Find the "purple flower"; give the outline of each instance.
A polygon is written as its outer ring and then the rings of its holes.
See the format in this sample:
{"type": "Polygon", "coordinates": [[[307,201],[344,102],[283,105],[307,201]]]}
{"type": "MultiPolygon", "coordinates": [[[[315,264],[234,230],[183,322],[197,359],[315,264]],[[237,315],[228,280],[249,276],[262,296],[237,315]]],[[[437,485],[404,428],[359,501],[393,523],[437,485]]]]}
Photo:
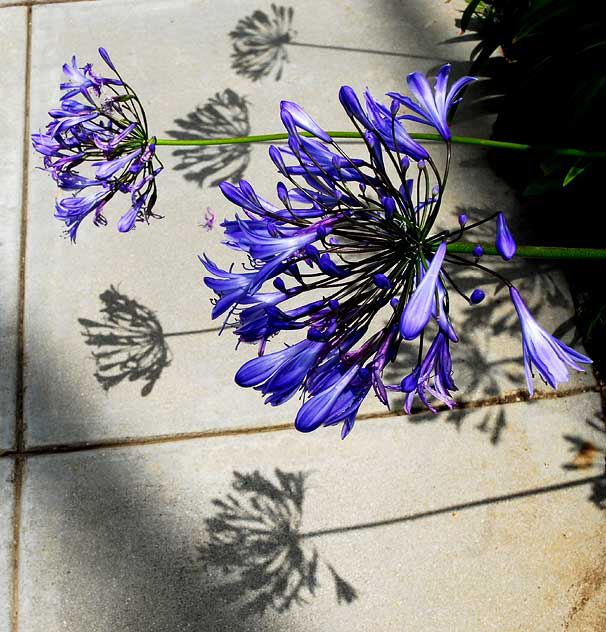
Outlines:
{"type": "Polygon", "coordinates": [[[124,169],[125,167],[130,166],[133,161],[140,155],[142,150],[140,148],[136,150],[119,157],[111,160],[93,163],[93,166],[97,166],[96,177],[101,180],[105,180],[113,176],[116,172],[124,169]]]}
{"type": "Polygon", "coordinates": [[[82,220],[94,211],[95,215],[94,224],[103,223],[105,220],[102,214],[102,209],[113,194],[112,190],[105,189],[85,197],[71,197],[62,199],[56,203],[56,208],[55,217],[65,222],[68,234],[71,240],[75,242],[77,230],[82,220]]]}
{"type": "Polygon", "coordinates": [[[338,379],[324,390],[310,398],[300,409],[295,420],[295,427],[301,432],[310,432],[322,425],[328,426],[343,422],[342,433],[342,438],[345,438],[352,428],[360,405],[370,389],[371,383],[371,375],[368,369],[354,365],[349,369],[338,379]]]}
{"type": "MultiPolygon", "coordinates": [[[[60,98],[63,100],[72,98],[80,93],[84,95],[88,100],[92,101],[88,91],[92,87],[98,96],[101,92],[101,88],[105,85],[122,85],[122,81],[115,79],[99,77],[92,72],[92,64],[87,64],[82,68],[77,67],[76,57],[72,56],[71,65],[67,63],[63,65],[63,71],[68,80],[60,84],[60,90],[66,90],[65,94],[60,98]]],[[[105,49],[103,49],[106,57],[107,55],[105,49]]],[[[115,71],[113,65],[109,66],[115,71]]]]}
{"type": "MultiPolygon", "coordinates": [[[[240,343],[258,344],[258,356],[244,364],[235,377],[237,384],[262,391],[266,402],[276,406],[298,394],[303,402],[295,418],[295,428],[306,433],[323,426],[341,424],[343,438],[351,431],[360,407],[372,389],[380,402],[389,408],[389,391],[405,392],[404,410],[409,414],[416,396],[428,410],[437,411],[432,398],[454,407],[454,383],[449,344],[459,342],[450,315],[450,289],[474,305],[486,297],[478,288],[469,297],[458,285],[452,271],[466,265],[491,273],[476,261],[483,251],[478,247],[467,257],[447,246],[489,219],[469,221],[464,213],[452,230],[435,230],[447,182],[447,171],[439,172],[436,164],[447,162],[432,159],[427,149],[408,134],[397,111],[402,103],[414,110],[416,120],[436,126],[446,141],[446,152],[451,152],[446,116],[460,89],[472,79],[464,77],[446,93],[448,66],[439,73],[435,94],[427,91],[427,80],[416,72],[408,79],[418,102],[395,98],[389,108],[366,91],[363,106],[352,89],[343,85],[338,96],[365,145],[364,155],[349,155],[300,105],[283,100],[280,115],[289,137],[285,145],[269,147],[269,156],[281,179],[275,185],[276,202],[266,199],[247,181],[219,184],[225,197],[237,207],[238,215],[222,223],[226,245],[246,258],[241,269],[221,269],[207,258],[201,259],[209,274],[203,282],[214,291],[212,318],[223,315],[240,343]],[[399,386],[384,385],[384,374],[403,345],[412,345],[418,363],[404,372],[399,386]],[[301,337],[291,346],[272,351],[270,345],[285,331],[301,337]]],[[[509,251],[512,243],[501,216],[496,241],[509,251]]]]}
{"type": "Polygon", "coordinates": [[[300,387],[308,372],[312,367],[325,346],[325,342],[308,340],[304,340],[296,344],[280,351],[254,358],[243,365],[236,374],[235,380],[238,385],[246,387],[253,386],[265,395],[270,394],[265,401],[275,406],[283,403],[292,397],[300,387]]]}
{"type": "Polygon", "coordinates": [[[204,223],[202,224],[203,228],[207,231],[211,231],[213,228],[215,223],[216,217],[215,213],[213,212],[211,208],[207,208],[204,217],[204,223]]]}
{"type": "Polygon", "coordinates": [[[553,388],[557,388],[558,382],[567,382],[569,377],[568,366],[580,372],[585,370],[576,363],[592,363],[591,359],[572,349],[546,332],[536,321],[532,316],[516,288],[512,286],[510,290],[510,295],[519,317],[522,330],[522,339],[524,360],[528,389],[531,396],[534,392],[532,366],[534,365],[542,378],[553,388]]]}
{"type": "Polygon", "coordinates": [[[451,66],[447,63],[440,70],[436,78],[435,91],[433,93],[426,77],[421,72],[415,72],[408,75],[407,80],[409,88],[415,98],[416,102],[409,97],[393,92],[387,94],[396,102],[402,104],[414,112],[414,115],[405,115],[398,118],[405,120],[410,120],[432,126],[436,129],[445,141],[451,140],[451,135],[447,120],[449,109],[458,101],[457,97],[463,87],[477,79],[467,76],[457,79],[447,93],[447,87],[451,66]]]}
{"type": "Polygon", "coordinates": [[[432,412],[437,411],[429,402],[426,395],[430,395],[446,404],[450,408],[454,407],[455,403],[449,392],[458,390],[452,378],[452,363],[450,355],[448,338],[440,331],[436,336],[421,363],[407,376],[403,379],[399,387],[388,386],[388,390],[396,390],[406,393],[404,407],[405,413],[410,414],[412,405],[415,395],[418,395],[422,403],[432,412]]]}
{"type": "Polygon", "coordinates": [[[426,272],[409,299],[402,313],[400,323],[400,330],[403,337],[408,340],[414,340],[428,324],[434,310],[436,287],[446,251],[446,242],[442,241],[438,248],[426,272]]]}
{"type": "Polygon", "coordinates": [[[497,216],[497,225],[496,248],[497,250],[504,260],[510,260],[515,255],[516,249],[516,243],[507,225],[504,214],[501,211],[497,216]]]}
{"type": "Polygon", "coordinates": [[[213,276],[204,278],[205,284],[216,293],[219,298],[215,303],[212,313],[212,319],[216,318],[237,304],[253,304],[260,303],[274,305],[288,298],[288,294],[283,292],[258,293],[250,289],[258,283],[258,273],[235,273],[223,270],[206,257],[199,257],[200,261],[213,276]]]}
{"type": "MultiPolygon", "coordinates": [[[[132,230],[137,222],[148,222],[151,217],[159,217],[152,212],[157,198],[155,178],[163,166],[154,166],[155,138],[148,138],[147,127],[140,101],[120,79],[102,77],[94,73],[90,63],[80,69],[74,56],[69,64],[65,64],[63,69],[67,79],[60,87],[64,91],[59,108],[50,111],[51,120],[44,133],[36,133],[31,136],[34,149],[44,156],[44,168],[62,189],[76,191],[74,197],[61,200],[57,205],[56,217],[66,223],[68,236],[75,242],[78,228],[85,216],[92,214],[96,225],[105,225],[107,221],[102,214],[104,207],[117,192],[131,193],[131,204],[129,210],[121,216],[117,226],[120,233],[132,230]],[[78,196],[78,192],[89,187],[102,187],[104,191],[85,197],[78,196]],[[75,170],[84,168],[89,171],[82,173],[75,170]],[[78,101],[77,97],[83,97],[85,102],[78,101]]],[[[98,52],[113,72],[117,71],[106,50],[101,48],[98,52]]]]}
{"type": "Polygon", "coordinates": [[[280,105],[281,111],[281,117],[284,124],[288,131],[296,134],[295,126],[303,129],[311,133],[326,142],[331,142],[331,137],[323,130],[316,123],[302,108],[295,103],[288,101],[282,101],[280,105]]]}

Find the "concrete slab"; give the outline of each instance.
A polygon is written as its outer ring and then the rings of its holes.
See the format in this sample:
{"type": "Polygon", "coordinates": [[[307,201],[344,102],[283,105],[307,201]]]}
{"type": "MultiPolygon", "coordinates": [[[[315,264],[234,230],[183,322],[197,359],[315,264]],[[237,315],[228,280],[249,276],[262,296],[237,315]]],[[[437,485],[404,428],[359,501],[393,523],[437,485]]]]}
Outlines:
{"type": "Polygon", "coordinates": [[[20,242],[22,206],[24,113],[25,109],[25,68],[27,27],[26,22],[26,10],[22,8],[7,8],[2,11],[0,22],[0,38],[3,43],[3,63],[0,69],[0,80],[3,96],[0,106],[0,220],[2,227],[0,234],[0,268],[2,272],[2,281],[0,285],[0,387],[0,452],[14,447],[15,401],[18,315],[20,242]]]}
{"type": "MultiPolygon", "coordinates": [[[[289,422],[297,407],[264,408],[256,394],[237,389],[231,381],[236,370],[254,351],[234,353],[229,334],[218,341],[213,333],[164,340],[171,353],[156,338],[155,364],[146,368],[148,378],[129,382],[132,372],[105,393],[94,374],[100,372],[90,354],[109,351],[89,344],[104,328],[81,322],[101,322],[99,295],[128,297],[151,310],[165,333],[215,328],[219,323],[210,320],[209,290],[202,285],[203,271],[196,257],[203,251],[225,266],[232,260],[218,230],[207,232],[201,225],[207,206],[217,213],[217,223],[234,213],[211,180],[241,172],[264,194],[272,197],[276,180],[264,146],[254,146],[247,155],[211,154],[211,160],[200,162],[198,155],[162,151],[167,168],[159,179],[159,210],[166,218],[126,235],[119,235],[114,226],[120,207],[108,212],[110,227],[83,226],[76,247],[57,237],[61,228],[52,215],[56,192],[50,179],[37,172],[30,175],[30,190],[26,324],[27,386],[25,408],[28,446],[160,435],[289,422]],[[217,172],[200,172],[216,161],[222,165],[217,172]]],[[[190,0],[105,2],[49,5],[33,9],[32,91],[31,130],[45,125],[47,111],[57,99],[61,65],[76,51],[79,62],[98,61],[96,46],[103,45],[143,99],[155,134],[169,136],[189,130],[201,135],[224,115],[228,120],[217,134],[279,131],[278,100],[287,98],[300,103],[327,128],[350,128],[335,96],[344,82],[362,90],[367,84],[376,94],[404,86],[407,71],[435,69],[446,57],[463,63],[470,47],[443,44],[453,33],[454,8],[435,11],[422,1],[404,5],[394,0],[326,3],[294,2],[293,41],[311,46],[289,45],[279,81],[274,80],[279,68],[257,81],[235,71],[231,32],[257,6],[240,0],[217,12],[214,3],[190,0]],[[208,103],[222,113],[207,123],[208,103]],[[90,35],[90,24],[96,25],[94,42],[90,35]],[[114,17],[119,4],[121,19],[114,17]]],[[[520,340],[500,333],[517,326],[508,300],[476,309],[481,318],[463,327],[465,344],[458,353],[459,388],[464,399],[477,399],[523,388],[520,340]]],[[[516,210],[511,191],[480,161],[473,168],[455,161],[449,209],[473,206],[516,210]]],[[[533,300],[545,327],[552,330],[570,316],[570,302],[560,283],[527,267],[533,300]],[[545,301],[546,287],[555,298],[545,301]]],[[[370,414],[384,409],[370,397],[363,411],[370,414]]],[[[404,358],[393,378],[398,382],[410,369],[404,358]]],[[[593,385],[592,377],[574,377],[570,386],[593,385]]],[[[487,134],[486,119],[477,120],[476,133],[487,134]]],[[[270,4],[258,9],[271,13],[270,4]]]]}
{"type": "Polygon", "coordinates": [[[11,616],[13,560],[12,556],[14,495],[13,472],[13,459],[3,458],[0,462],[0,632],[9,632],[11,616]]]}
{"type": "Polygon", "coordinates": [[[509,427],[498,446],[491,446],[477,430],[485,410],[465,410],[458,433],[426,415],[410,422],[397,418],[360,422],[344,443],[331,428],[304,435],[289,431],[32,457],[28,461],[23,497],[20,593],[27,596],[20,608],[21,626],[29,632],[51,629],[108,631],[239,630],[388,630],[429,629],[433,631],[568,630],[595,632],[604,628],[602,589],[606,524],[604,509],[604,434],[598,395],[590,394],[561,400],[500,406],[509,427]]]}

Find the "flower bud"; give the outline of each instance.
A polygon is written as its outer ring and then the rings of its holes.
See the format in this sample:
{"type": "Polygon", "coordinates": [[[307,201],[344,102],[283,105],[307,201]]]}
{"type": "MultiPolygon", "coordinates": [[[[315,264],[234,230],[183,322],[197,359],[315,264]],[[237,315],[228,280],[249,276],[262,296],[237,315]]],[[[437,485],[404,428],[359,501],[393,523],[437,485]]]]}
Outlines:
{"type": "Polygon", "coordinates": [[[473,304],[478,304],[483,301],[485,297],[485,293],[480,289],[475,289],[472,293],[470,297],[470,303],[473,304]]]}

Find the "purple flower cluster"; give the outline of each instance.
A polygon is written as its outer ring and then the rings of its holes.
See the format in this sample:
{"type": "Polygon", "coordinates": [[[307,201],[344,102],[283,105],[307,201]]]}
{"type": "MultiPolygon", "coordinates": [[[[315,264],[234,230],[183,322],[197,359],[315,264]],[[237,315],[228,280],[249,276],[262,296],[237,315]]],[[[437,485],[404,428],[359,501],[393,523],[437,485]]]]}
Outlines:
{"type": "MultiPolygon", "coordinates": [[[[385,105],[366,91],[361,101],[350,86],[341,87],[339,100],[367,147],[363,158],[351,158],[298,104],[282,101],[281,118],[288,133],[288,145],[269,148],[269,155],[283,180],[277,184],[278,205],[261,197],[247,181],[220,184],[226,198],[240,208],[243,214],[223,223],[227,245],[246,254],[249,263],[243,271],[223,270],[206,257],[200,259],[210,275],[204,283],[215,292],[213,319],[223,315],[241,342],[259,344],[259,355],[245,363],[236,374],[236,383],[261,391],[267,403],[278,406],[300,392],[305,399],[295,419],[296,428],[306,433],[324,425],[342,424],[342,438],[350,432],[361,404],[371,389],[383,404],[389,406],[388,391],[404,393],[404,410],[409,413],[416,397],[430,410],[436,411],[432,398],[452,408],[454,384],[449,344],[459,341],[449,315],[449,286],[473,305],[486,298],[481,288],[466,297],[448,273],[448,266],[464,264],[491,272],[478,262],[484,250],[478,245],[471,259],[448,252],[448,244],[457,241],[468,230],[496,218],[496,249],[506,261],[515,255],[516,245],[502,212],[469,225],[467,215],[460,215],[457,228],[432,234],[447,181],[451,150],[447,115],[462,87],[474,80],[466,76],[447,89],[450,67],[446,64],[437,75],[435,92],[421,73],[410,74],[408,84],[415,99],[390,92],[391,104],[385,105]],[[401,122],[409,119],[432,126],[445,141],[447,156],[441,173],[426,148],[411,137],[401,122]],[[383,369],[395,360],[402,344],[416,344],[418,362],[398,385],[383,384],[383,369]],[[268,354],[265,343],[280,331],[301,331],[301,341],[268,354]],[[414,114],[400,114],[402,106],[414,114]]],[[[550,336],[534,321],[515,288],[505,279],[520,318],[529,388],[532,392],[531,362],[551,386],[568,379],[567,367],[583,370],[577,363],[591,361],[550,336]]]]}
{"type": "Polygon", "coordinates": [[[63,92],[58,109],[50,110],[51,121],[46,128],[46,132],[32,134],[33,147],[44,157],[44,170],[50,173],[60,189],[74,193],[56,202],[55,217],[65,223],[66,232],[73,242],[83,219],[91,214],[94,225],[105,225],[104,207],[117,192],[130,194],[130,207],[118,222],[118,231],[129,232],[137,221],[148,221],[150,217],[159,217],[152,212],[157,196],[155,177],[163,167],[155,155],[155,138],[149,139],[146,120],[140,101],[132,89],[121,78],[105,49],[100,48],[98,53],[118,78],[108,78],[97,75],[90,64],[78,68],[75,57],[62,67],[67,80],[59,85],[63,92]],[[77,169],[88,166],[88,174],[82,174],[77,169]]]}

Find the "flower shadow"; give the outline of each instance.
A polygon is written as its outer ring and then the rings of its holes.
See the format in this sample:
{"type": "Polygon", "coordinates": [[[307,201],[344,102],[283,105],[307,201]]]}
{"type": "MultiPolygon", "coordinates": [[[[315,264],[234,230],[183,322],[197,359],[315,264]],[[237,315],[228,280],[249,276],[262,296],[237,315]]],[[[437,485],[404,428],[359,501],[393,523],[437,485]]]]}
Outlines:
{"type": "MultiPolygon", "coordinates": [[[[304,605],[308,598],[314,596],[319,585],[318,577],[320,557],[316,548],[304,543],[305,534],[300,531],[307,474],[302,472],[285,472],[276,467],[274,482],[257,471],[246,473],[234,472],[231,492],[212,501],[217,513],[205,520],[209,539],[199,547],[199,555],[206,572],[219,574],[223,580],[213,592],[217,600],[231,602],[243,616],[261,615],[268,609],[285,613],[293,604],[304,605]]],[[[324,562],[334,581],[337,603],[350,603],[358,597],[356,590],[336,572],[333,566],[324,562]]]]}
{"type": "Polygon", "coordinates": [[[98,348],[92,354],[96,364],[95,378],[106,391],[126,379],[130,381],[143,380],[145,383],[141,390],[141,395],[146,396],[150,394],[163,369],[171,363],[172,357],[161,326],[154,312],[136,301],[119,292],[113,285],[98,296],[103,304],[101,311],[101,322],[83,318],[77,320],[83,328],[82,334],[85,339],[86,344],[98,348]]]}
{"type": "MultiPolygon", "coordinates": [[[[222,92],[218,92],[203,105],[198,106],[183,118],[175,119],[175,123],[180,129],[170,130],[166,133],[174,139],[187,141],[249,136],[250,132],[249,112],[247,99],[229,88],[222,92]]],[[[202,188],[210,178],[210,186],[214,187],[225,180],[235,183],[242,179],[250,161],[251,144],[234,144],[183,147],[174,151],[173,156],[179,157],[179,163],[173,168],[178,171],[184,171],[184,178],[189,181],[194,181],[202,188]]]]}
{"type": "Polygon", "coordinates": [[[256,10],[251,14],[239,20],[234,30],[229,33],[233,45],[232,60],[232,67],[237,74],[248,78],[254,81],[273,74],[276,81],[280,80],[284,66],[288,61],[286,46],[291,40],[294,34],[291,28],[294,11],[292,7],[279,6],[272,3],[270,15],[260,10],[256,10]]]}

